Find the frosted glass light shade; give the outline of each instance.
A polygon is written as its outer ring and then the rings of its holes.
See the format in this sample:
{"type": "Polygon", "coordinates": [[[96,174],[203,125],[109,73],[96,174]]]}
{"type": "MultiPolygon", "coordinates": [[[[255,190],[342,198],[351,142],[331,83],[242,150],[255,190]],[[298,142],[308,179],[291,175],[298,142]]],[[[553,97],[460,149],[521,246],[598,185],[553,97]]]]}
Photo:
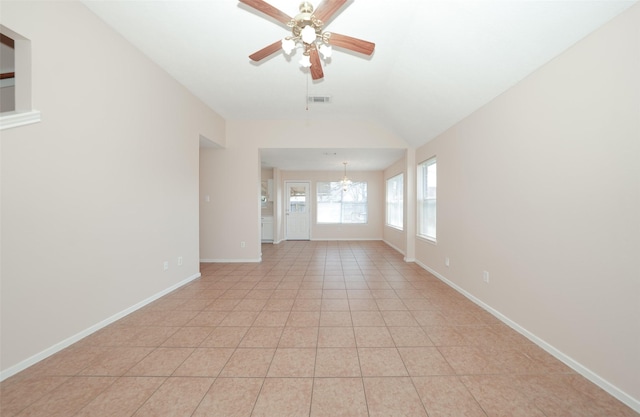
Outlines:
{"type": "Polygon", "coordinates": [[[309,68],[311,65],[310,57],[307,55],[303,55],[300,61],[299,62],[300,65],[305,68],[309,68]]]}
{"type": "Polygon", "coordinates": [[[313,43],[316,39],[316,34],[315,29],[311,26],[308,25],[303,28],[301,32],[301,38],[304,43],[309,44],[313,43]]]}
{"type": "Polygon", "coordinates": [[[291,39],[284,38],[283,40],[282,38],[282,48],[283,50],[286,55],[290,55],[295,48],[296,44],[294,43],[296,42],[291,39]]]}
{"type": "Polygon", "coordinates": [[[322,54],[324,59],[330,58],[332,54],[332,48],[330,45],[322,44],[319,48],[319,52],[322,54]]]}

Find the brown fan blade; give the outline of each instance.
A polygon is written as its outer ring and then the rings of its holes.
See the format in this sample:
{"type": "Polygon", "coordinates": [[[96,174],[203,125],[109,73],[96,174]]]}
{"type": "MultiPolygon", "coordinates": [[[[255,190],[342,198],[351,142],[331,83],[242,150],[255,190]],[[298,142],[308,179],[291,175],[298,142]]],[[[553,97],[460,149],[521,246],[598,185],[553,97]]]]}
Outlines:
{"type": "Polygon", "coordinates": [[[351,37],[344,35],[333,33],[332,32],[327,42],[331,45],[351,50],[360,53],[368,55],[372,54],[375,48],[375,44],[374,43],[351,37]]]}
{"type": "Polygon", "coordinates": [[[347,0],[323,0],[318,6],[313,14],[321,21],[326,22],[345,4],[347,0]]]}
{"type": "Polygon", "coordinates": [[[281,39],[272,44],[256,52],[249,56],[251,60],[258,62],[259,61],[267,57],[280,50],[281,50],[281,39]]]}
{"type": "Polygon", "coordinates": [[[239,0],[240,2],[245,4],[285,24],[286,24],[293,19],[285,13],[274,7],[262,0],[239,0]]]}
{"type": "Polygon", "coordinates": [[[311,65],[310,70],[313,80],[322,79],[324,75],[318,51],[314,47],[310,51],[310,59],[311,65]]]}

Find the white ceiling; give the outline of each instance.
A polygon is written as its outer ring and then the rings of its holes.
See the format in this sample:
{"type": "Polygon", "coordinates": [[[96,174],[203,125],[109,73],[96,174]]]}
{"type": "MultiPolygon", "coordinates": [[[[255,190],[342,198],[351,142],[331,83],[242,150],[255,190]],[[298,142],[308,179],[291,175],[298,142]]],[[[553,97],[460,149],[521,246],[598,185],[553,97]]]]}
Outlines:
{"type": "MultiPolygon", "coordinates": [[[[377,48],[370,58],[336,48],[330,62],[324,64],[324,79],[314,82],[297,64],[300,52],[289,59],[281,51],[256,65],[247,56],[289,34],[285,26],[235,0],[181,1],[86,1],[84,4],[217,112],[226,119],[324,119],[353,118],[375,121],[390,129],[415,147],[422,145],[494,98],[637,1],[527,0],[350,0],[328,24],[327,30],[374,42],[377,48]],[[327,95],[333,97],[330,104],[313,104],[305,111],[307,88],[309,95],[327,95]]],[[[267,0],[270,4],[291,16],[297,15],[299,0],[267,0]]]]}

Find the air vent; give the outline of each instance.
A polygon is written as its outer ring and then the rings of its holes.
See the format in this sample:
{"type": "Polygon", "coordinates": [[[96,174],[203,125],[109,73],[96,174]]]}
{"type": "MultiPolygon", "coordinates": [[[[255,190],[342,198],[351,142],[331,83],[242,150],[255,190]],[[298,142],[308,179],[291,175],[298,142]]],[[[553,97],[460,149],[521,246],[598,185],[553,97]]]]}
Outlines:
{"type": "Polygon", "coordinates": [[[308,96],[308,102],[311,103],[330,103],[331,101],[331,96],[308,96]]]}

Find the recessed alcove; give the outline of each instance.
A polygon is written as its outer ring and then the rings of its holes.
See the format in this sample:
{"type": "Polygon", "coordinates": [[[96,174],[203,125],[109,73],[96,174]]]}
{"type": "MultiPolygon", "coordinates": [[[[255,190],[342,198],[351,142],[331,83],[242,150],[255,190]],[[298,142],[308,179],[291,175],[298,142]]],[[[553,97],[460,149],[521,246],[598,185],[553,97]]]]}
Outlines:
{"type": "Polygon", "coordinates": [[[16,127],[40,121],[40,112],[32,108],[31,55],[31,41],[3,25],[0,25],[0,51],[1,55],[0,82],[0,130],[16,127]]]}

